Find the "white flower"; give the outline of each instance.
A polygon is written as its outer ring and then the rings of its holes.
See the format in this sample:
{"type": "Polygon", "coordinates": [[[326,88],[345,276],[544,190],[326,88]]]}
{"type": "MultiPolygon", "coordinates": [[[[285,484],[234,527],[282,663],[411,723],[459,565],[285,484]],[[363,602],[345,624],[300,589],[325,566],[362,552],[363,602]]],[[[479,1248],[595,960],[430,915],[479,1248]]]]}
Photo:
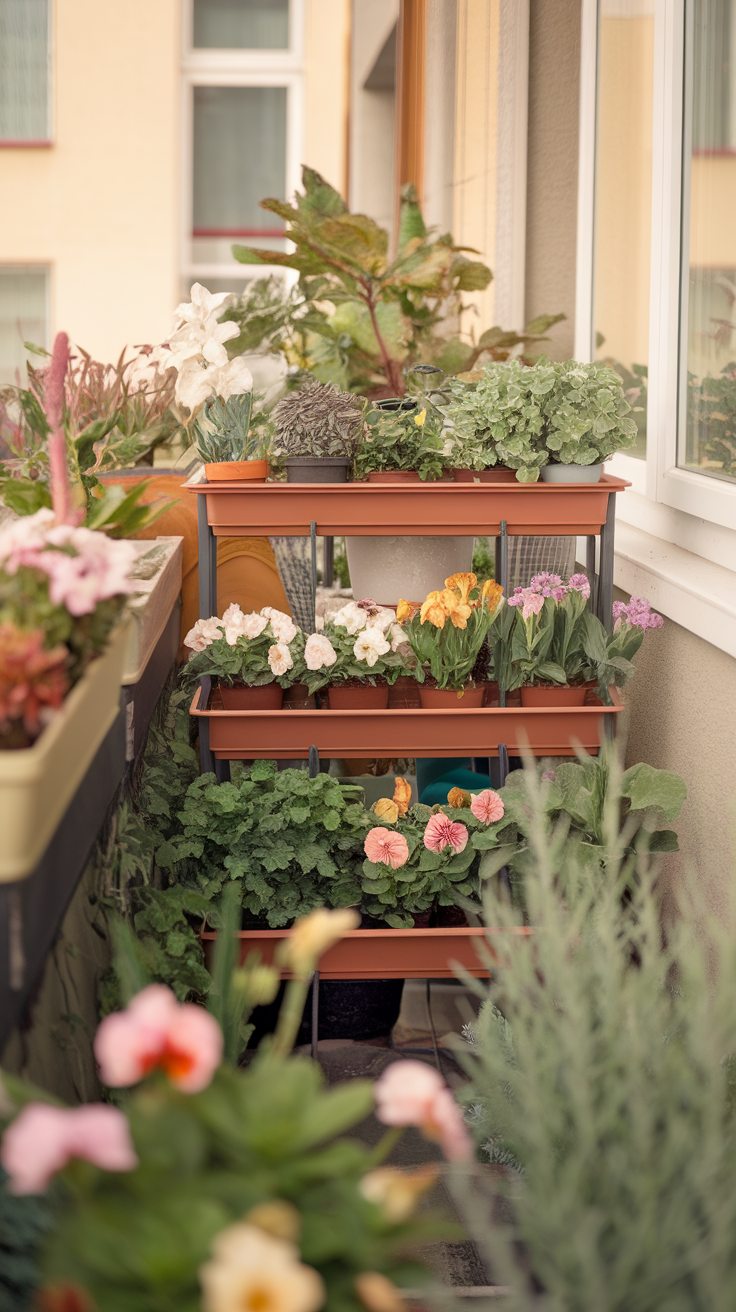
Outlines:
{"type": "Polygon", "coordinates": [[[372,668],[377,662],[380,656],[384,655],[390,651],[390,643],[386,641],[380,629],[376,627],[366,628],[357,638],[352,651],[357,659],[365,661],[372,668]]]}
{"type": "Polygon", "coordinates": [[[211,396],[216,395],[227,401],[232,395],[239,395],[252,389],[252,376],[242,356],[220,365],[203,363],[200,355],[193,358],[187,358],[179,369],[175,389],[176,400],[193,411],[211,396]]]}
{"type": "Polygon", "coordinates": [[[396,616],[394,609],[379,606],[377,612],[373,615],[368,616],[367,627],[378,627],[382,632],[395,622],[396,616]]]}
{"type": "Polygon", "coordinates": [[[279,642],[289,643],[296,637],[298,629],[289,616],[273,607],[265,607],[260,612],[261,616],[265,616],[270,623],[272,631],[279,642]]]}
{"type": "Polygon", "coordinates": [[[268,649],[268,661],[271,671],[276,677],[284,674],[293,667],[294,662],[288,646],[284,643],[279,642],[268,649]]]}
{"type": "Polygon", "coordinates": [[[220,1233],[212,1242],[212,1259],[200,1267],[199,1276],[203,1294],[202,1303],[203,1312],[318,1312],[325,1302],[325,1288],[321,1277],[314,1269],[300,1262],[297,1248],[291,1243],[274,1237],[246,1222],[237,1222],[220,1233]]]}
{"type": "Polygon", "coordinates": [[[305,661],[308,669],[315,671],[331,666],[337,661],[337,654],[328,638],[319,634],[311,634],[307,640],[304,653],[305,661]]]}
{"type": "Polygon", "coordinates": [[[408,637],[404,629],[398,623],[394,622],[386,634],[386,638],[390,641],[392,651],[396,652],[400,645],[408,643],[408,637]]]}
{"type": "Polygon", "coordinates": [[[175,310],[174,315],[176,321],[193,322],[215,318],[232,293],[219,293],[213,294],[199,283],[194,283],[190,290],[190,303],[180,303],[175,310]]]}
{"type": "Polygon", "coordinates": [[[332,616],[332,622],[336,625],[345,628],[350,635],[355,634],[366,627],[368,620],[367,612],[359,607],[355,601],[350,601],[332,616]]]}
{"type": "Polygon", "coordinates": [[[187,634],[184,640],[184,645],[195,652],[203,651],[214,641],[222,637],[222,623],[216,616],[208,619],[199,619],[187,634]]]}
{"type": "Polygon", "coordinates": [[[268,620],[254,611],[244,616],[242,629],[244,636],[251,640],[257,638],[264,630],[268,624],[268,620]]]}
{"type": "Polygon", "coordinates": [[[224,612],[222,618],[222,623],[225,624],[231,623],[238,619],[243,613],[241,608],[237,602],[232,602],[224,612]]]}

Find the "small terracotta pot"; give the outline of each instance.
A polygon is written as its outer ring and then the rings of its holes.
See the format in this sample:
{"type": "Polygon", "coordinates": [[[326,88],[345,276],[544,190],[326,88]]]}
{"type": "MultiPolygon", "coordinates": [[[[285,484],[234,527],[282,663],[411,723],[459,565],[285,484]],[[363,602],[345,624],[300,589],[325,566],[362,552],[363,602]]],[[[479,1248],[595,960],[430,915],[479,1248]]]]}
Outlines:
{"type": "Polygon", "coordinates": [[[242,684],[230,685],[220,682],[219,688],[224,710],[274,710],[281,709],[283,700],[283,691],[279,684],[273,683],[262,685],[250,685],[242,684]]]}
{"type": "Polygon", "coordinates": [[[516,475],[517,470],[499,466],[479,471],[478,478],[481,483],[514,483],[518,482],[516,475]]]}
{"type": "Polygon", "coordinates": [[[397,678],[393,685],[389,687],[388,709],[421,709],[421,701],[417,681],[411,675],[405,675],[397,678]]]}
{"type": "Polygon", "coordinates": [[[268,460],[256,460],[213,463],[206,463],[204,467],[207,481],[212,482],[240,481],[244,480],[264,482],[268,475],[268,460]]]}
{"type": "Polygon", "coordinates": [[[420,476],[417,471],[411,471],[398,470],[394,471],[371,471],[368,475],[368,481],[372,483],[394,483],[421,482],[420,476]]]}
{"type": "Polygon", "coordinates": [[[592,684],[586,683],[578,685],[546,686],[522,686],[520,690],[522,707],[556,707],[583,706],[588,691],[592,684]]]}
{"type": "Polygon", "coordinates": [[[419,684],[419,692],[422,709],[465,709],[482,707],[485,693],[485,686],[481,684],[477,686],[466,686],[460,695],[454,689],[440,689],[419,684]]]}
{"type": "Polygon", "coordinates": [[[388,708],[389,688],[385,683],[374,686],[370,684],[361,684],[356,682],[355,686],[350,684],[330,686],[327,690],[328,705],[330,710],[380,710],[388,708]]]}
{"type": "Polygon", "coordinates": [[[451,471],[455,482],[473,483],[478,475],[472,470],[455,468],[451,471]]]}

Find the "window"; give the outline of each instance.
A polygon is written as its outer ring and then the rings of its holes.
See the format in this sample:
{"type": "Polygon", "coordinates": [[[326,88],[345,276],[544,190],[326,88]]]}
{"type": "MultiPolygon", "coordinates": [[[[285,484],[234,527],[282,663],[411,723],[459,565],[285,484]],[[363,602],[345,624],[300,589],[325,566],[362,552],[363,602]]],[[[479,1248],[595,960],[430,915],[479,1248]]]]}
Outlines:
{"type": "Polygon", "coordinates": [[[278,217],[260,208],[260,201],[268,196],[284,200],[298,186],[302,127],[301,0],[190,0],[188,15],[190,41],[184,54],[184,76],[187,168],[183,209],[185,217],[183,282],[186,293],[195,279],[214,290],[241,290],[247,280],[268,271],[238,264],[232,254],[233,243],[285,251],[284,225],[278,217]]]}
{"type": "Polygon", "coordinates": [[[12,266],[0,267],[0,385],[15,382],[16,376],[25,377],[25,363],[28,357],[24,341],[43,347],[48,347],[48,269],[12,266]]]}
{"type": "Polygon", "coordinates": [[[49,110],[49,0],[0,0],[0,144],[29,144],[46,143],[50,135],[49,110]]]}

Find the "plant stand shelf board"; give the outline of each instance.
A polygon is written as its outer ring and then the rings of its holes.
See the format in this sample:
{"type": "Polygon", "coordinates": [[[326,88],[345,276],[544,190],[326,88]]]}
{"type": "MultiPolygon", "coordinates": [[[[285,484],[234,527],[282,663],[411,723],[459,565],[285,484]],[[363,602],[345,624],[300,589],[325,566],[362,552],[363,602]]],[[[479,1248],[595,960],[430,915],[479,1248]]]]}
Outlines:
{"type": "MultiPolygon", "coordinates": [[[[350,931],[320,957],[319,980],[422,979],[452,979],[456,977],[453,966],[459,964],[475,978],[488,978],[490,972],[478,952],[484,949],[493,956],[493,947],[487,940],[488,935],[511,933],[524,938],[534,931],[526,929],[506,930],[467,926],[448,928],[361,929],[350,931]]],[[[251,952],[257,952],[264,964],[271,964],[277,948],[289,935],[289,929],[272,930],[246,930],[238,932],[240,965],[251,952]]],[[[217,936],[215,932],[205,932],[203,936],[206,954],[217,936]]],[[[289,978],[289,971],[283,971],[282,978],[289,978]]]]}
{"type": "Polygon", "coordinates": [[[499,745],[505,744],[511,756],[530,750],[537,756],[574,756],[576,744],[597,753],[603,734],[623,708],[618,690],[611,688],[612,707],[605,707],[598,698],[589,693],[589,703],[581,707],[548,708],[400,709],[361,711],[299,710],[259,711],[228,711],[216,708],[216,692],[207,702],[205,689],[197,689],[189,713],[207,722],[209,730],[209,749],[217,760],[252,759],[304,760],[314,747],[323,758],[359,759],[372,756],[389,757],[416,756],[420,757],[499,756],[499,745]]]}
{"type": "Polygon", "coordinates": [[[181,618],[181,599],[178,593],[153,649],[148,654],[145,666],[139,671],[136,681],[123,684],[123,692],[126,709],[126,760],[133,761],[144,745],[151,717],[171,671],[176,661],[180,644],[181,618]]]}
{"type": "Polygon", "coordinates": [[[125,767],[125,710],[120,706],[117,716],[105,735],[34,870],[24,880],[0,885],[0,1053],[40,978],[46,957],[56,937],[66,910],[84,870],[108,809],[123,778],[125,767]]]}

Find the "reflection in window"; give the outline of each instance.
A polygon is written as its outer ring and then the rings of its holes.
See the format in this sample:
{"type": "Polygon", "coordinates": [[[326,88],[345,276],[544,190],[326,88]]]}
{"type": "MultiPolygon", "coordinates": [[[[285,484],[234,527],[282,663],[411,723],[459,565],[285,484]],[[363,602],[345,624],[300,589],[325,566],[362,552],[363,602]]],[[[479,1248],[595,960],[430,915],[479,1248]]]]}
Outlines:
{"type": "Polygon", "coordinates": [[[47,324],[47,289],[48,275],[45,269],[30,269],[13,266],[0,267],[0,384],[15,382],[19,373],[21,380],[25,380],[25,364],[29,354],[23,345],[26,341],[42,347],[47,346],[48,329],[47,324]]]}
{"type": "Polygon", "coordinates": [[[599,0],[599,66],[597,104],[595,252],[593,303],[596,359],[604,360],[620,372],[639,432],[638,444],[626,454],[644,458],[646,450],[646,424],[651,226],[654,19],[654,0],[599,0]]]}
{"type": "Polygon", "coordinates": [[[49,136],[49,11],[48,0],[0,0],[0,140],[14,142],[47,140],[49,136]]]}
{"type": "Polygon", "coordinates": [[[266,197],[284,199],[286,190],[286,118],[287,92],[285,87],[195,86],[194,91],[193,149],[193,259],[197,264],[232,262],[231,248],[234,241],[285,250],[285,244],[280,238],[284,226],[277,217],[260,208],[259,202],[266,197]]]}
{"type": "Polygon", "coordinates": [[[736,8],[733,0],[688,0],[686,38],[684,200],[683,280],[682,387],[685,393],[679,445],[679,464],[711,477],[736,479],[736,226],[734,219],[736,196],[736,8]]]}
{"type": "Polygon", "coordinates": [[[197,48],[286,49],[289,44],[289,0],[194,0],[193,46],[197,48]]]}

